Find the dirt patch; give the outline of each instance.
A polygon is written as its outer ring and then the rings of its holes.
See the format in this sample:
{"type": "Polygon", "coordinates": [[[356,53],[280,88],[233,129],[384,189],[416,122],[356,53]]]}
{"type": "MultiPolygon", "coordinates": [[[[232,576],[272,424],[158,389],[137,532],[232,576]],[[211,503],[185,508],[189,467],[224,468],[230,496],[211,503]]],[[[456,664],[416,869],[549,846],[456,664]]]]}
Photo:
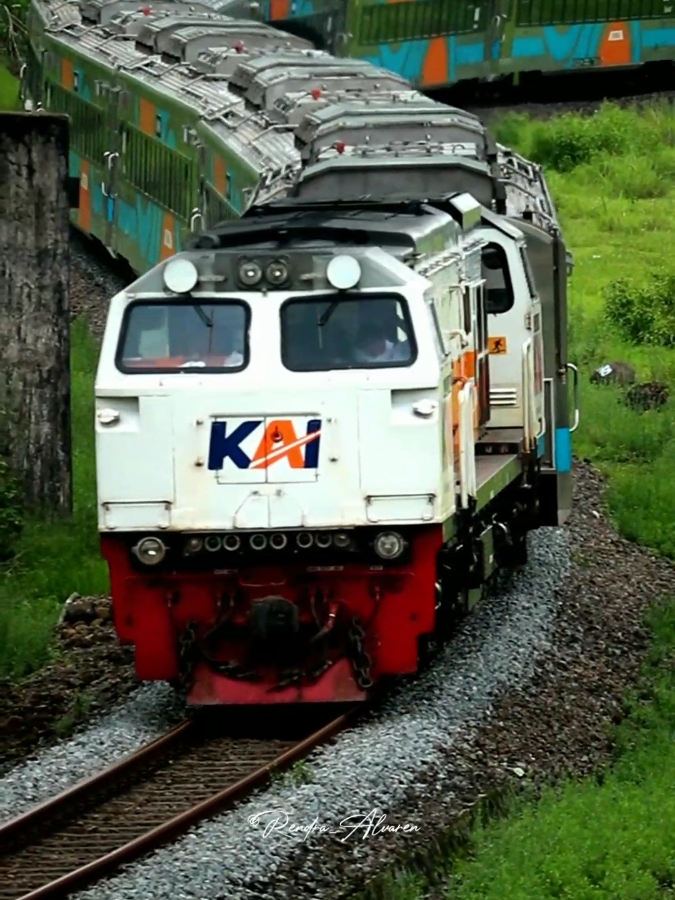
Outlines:
{"type": "Polygon", "coordinates": [[[139,685],[134,675],[133,648],[120,646],[112,624],[110,599],[104,597],[83,598],[77,602],[86,613],[73,615],[57,626],[54,645],[54,660],[38,671],[14,683],[6,681],[0,685],[0,769],[4,769],[31,753],[71,733],[91,717],[107,711],[139,685]]]}

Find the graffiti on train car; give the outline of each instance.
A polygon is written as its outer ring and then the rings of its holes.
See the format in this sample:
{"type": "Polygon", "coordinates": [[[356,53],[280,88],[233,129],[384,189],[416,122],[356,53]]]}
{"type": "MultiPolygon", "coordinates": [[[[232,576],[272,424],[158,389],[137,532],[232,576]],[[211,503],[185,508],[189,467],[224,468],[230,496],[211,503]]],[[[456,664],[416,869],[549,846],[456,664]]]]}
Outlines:
{"type": "MultiPolygon", "coordinates": [[[[500,42],[493,42],[491,58],[498,61],[501,74],[527,70],[573,69],[586,65],[605,67],[620,65],[636,65],[650,60],[655,50],[663,51],[667,47],[675,49],[675,28],[657,28],[638,21],[625,22],[582,24],[567,26],[543,26],[534,34],[515,34],[510,42],[505,41],[500,53],[500,42]]],[[[373,52],[357,53],[373,64],[395,71],[419,86],[430,87],[452,84],[466,77],[476,77],[480,66],[487,62],[485,40],[462,40],[460,36],[452,36],[406,41],[396,45],[382,44],[373,52]]]]}

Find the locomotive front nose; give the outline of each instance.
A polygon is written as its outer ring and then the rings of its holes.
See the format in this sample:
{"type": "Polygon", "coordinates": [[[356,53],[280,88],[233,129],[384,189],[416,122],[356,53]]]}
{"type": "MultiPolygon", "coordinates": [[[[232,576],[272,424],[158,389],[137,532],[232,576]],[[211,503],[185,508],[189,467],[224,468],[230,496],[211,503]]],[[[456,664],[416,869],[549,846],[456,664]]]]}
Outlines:
{"type": "Polygon", "coordinates": [[[256,644],[268,647],[273,647],[291,643],[297,639],[299,631],[299,615],[297,606],[286,598],[279,596],[268,596],[253,603],[248,618],[248,623],[252,638],[256,644]]]}

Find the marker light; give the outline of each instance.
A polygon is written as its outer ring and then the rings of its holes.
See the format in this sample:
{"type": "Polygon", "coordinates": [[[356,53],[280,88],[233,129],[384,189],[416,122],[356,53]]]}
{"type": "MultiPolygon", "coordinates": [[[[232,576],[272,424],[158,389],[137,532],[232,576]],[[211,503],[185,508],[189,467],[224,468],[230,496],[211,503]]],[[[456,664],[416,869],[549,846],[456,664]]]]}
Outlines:
{"type": "Polygon", "coordinates": [[[206,549],[210,552],[217,552],[221,547],[221,538],[216,535],[209,535],[205,540],[204,544],[206,549]]]}
{"type": "Polygon", "coordinates": [[[167,548],[159,538],[149,537],[140,540],[133,550],[139,560],[146,565],[155,565],[160,563],[166,554],[167,548]]]}
{"type": "Polygon", "coordinates": [[[249,287],[256,285],[262,278],[262,271],[260,266],[254,261],[245,261],[240,265],[238,275],[242,284],[249,287]]]}
{"type": "Polygon", "coordinates": [[[307,549],[312,546],[314,539],[312,534],[307,532],[299,532],[296,537],[296,542],[299,548],[303,549],[307,549]]]}
{"type": "Polygon", "coordinates": [[[317,546],[323,549],[328,548],[331,544],[332,538],[330,533],[323,533],[319,532],[316,536],[316,542],[317,546]]]}
{"type": "Polygon", "coordinates": [[[357,259],[348,255],[339,255],[332,258],[328,264],[326,271],[326,277],[330,285],[337,290],[345,291],[355,287],[358,283],[361,277],[361,268],[357,259]]]}
{"type": "Polygon", "coordinates": [[[199,274],[196,265],[188,259],[184,258],[177,258],[169,261],[165,266],[163,270],[163,278],[166,288],[173,293],[182,294],[190,292],[196,285],[199,279],[199,274]]]}
{"type": "Polygon", "coordinates": [[[287,265],[282,260],[275,260],[267,266],[265,274],[268,282],[274,286],[282,285],[288,278],[289,272],[287,265]]]}
{"type": "Polygon", "coordinates": [[[273,533],[270,539],[270,543],[273,549],[280,550],[284,548],[287,544],[287,536],[282,533],[273,533]]]}
{"type": "Polygon", "coordinates": [[[223,539],[223,548],[229,551],[234,551],[238,550],[241,544],[241,541],[238,535],[234,534],[228,534],[223,539]]]}
{"type": "Polygon", "coordinates": [[[405,547],[405,543],[402,537],[398,534],[394,532],[382,532],[376,538],[374,544],[375,551],[381,558],[389,560],[397,558],[402,554],[405,547]]]}
{"type": "Polygon", "coordinates": [[[250,544],[251,548],[258,551],[264,549],[267,545],[267,539],[266,535],[262,534],[253,534],[250,539],[250,544]]]}

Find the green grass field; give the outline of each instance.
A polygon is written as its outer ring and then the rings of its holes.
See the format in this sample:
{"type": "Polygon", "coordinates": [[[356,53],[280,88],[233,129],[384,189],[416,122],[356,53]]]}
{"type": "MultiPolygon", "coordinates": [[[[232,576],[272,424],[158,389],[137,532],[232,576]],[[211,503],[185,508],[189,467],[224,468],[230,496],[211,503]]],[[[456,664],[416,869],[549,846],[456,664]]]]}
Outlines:
{"type": "Polygon", "coordinates": [[[11,75],[8,70],[0,65],[0,110],[11,111],[20,108],[19,99],[19,81],[11,75]]]}
{"type": "MultiPolygon", "coordinates": [[[[639,113],[608,107],[594,117],[565,116],[543,124],[510,115],[497,127],[498,138],[545,165],[576,265],[570,288],[570,342],[572,359],[582,367],[582,422],[574,443],[575,455],[590,458],[609,475],[609,507],[621,533],[675,558],[675,411],[670,403],[663,411],[633,412],[620,402],[619,389],[589,385],[589,374],[599,364],[617,359],[633,363],[641,380],[657,379],[675,385],[675,233],[675,114],[669,105],[639,113]],[[653,332],[631,343],[626,323],[650,321],[653,332]]],[[[548,791],[538,804],[518,801],[509,816],[475,831],[468,850],[435,873],[448,880],[447,900],[656,900],[675,894],[675,799],[671,774],[675,767],[675,609],[672,603],[659,606],[652,615],[654,642],[639,700],[628,700],[631,713],[617,731],[618,761],[601,783],[591,780],[548,791]]],[[[415,872],[397,873],[387,894],[389,900],[422,900],[428,896],[426,879],[415,872]]]]}

